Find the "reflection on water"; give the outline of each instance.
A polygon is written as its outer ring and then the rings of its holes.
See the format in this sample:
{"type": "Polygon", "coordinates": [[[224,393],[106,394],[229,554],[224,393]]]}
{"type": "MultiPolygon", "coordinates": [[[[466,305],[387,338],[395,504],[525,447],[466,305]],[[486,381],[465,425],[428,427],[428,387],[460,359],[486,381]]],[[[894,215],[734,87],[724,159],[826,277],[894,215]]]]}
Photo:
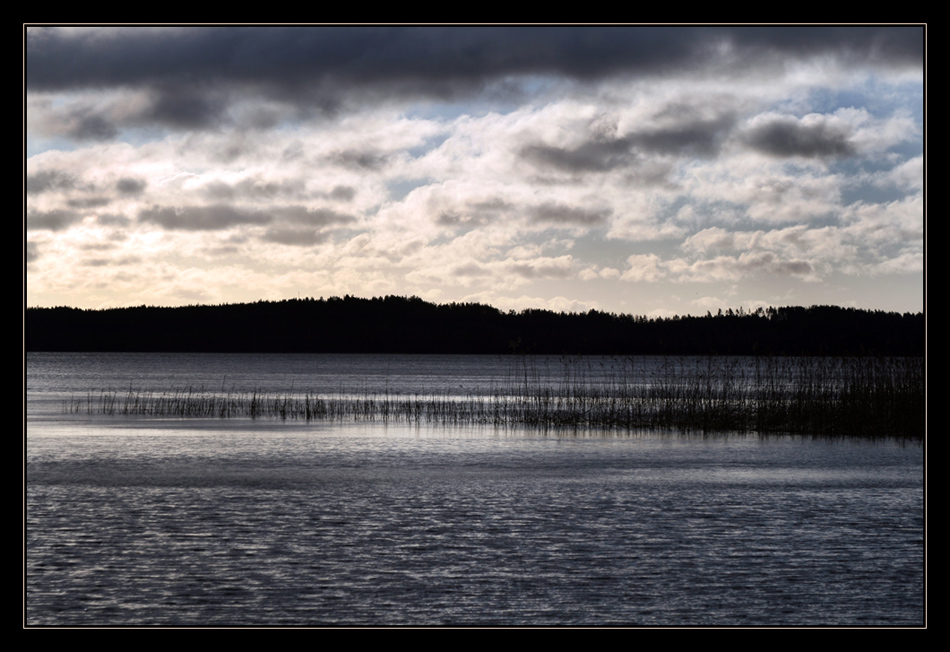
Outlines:
{"type": "MultiPolygon", "coordinates": [[[[118,388],[142,365],[141,377],[183,374],[190,362],[140,359],[94,368],[49,358],[27,373],[32,410],[28,421],[26,619],[28,625],[400,625],[922,625],[923,621],[923,456],[920,447],[786,438],[700,437],[577,432],[548,435],[510,429],[300,424],[238,420],[141,420],[70,417],[43,408],[43,395],[78,391],[83,382],[115,372],[118,388]]],[[[230,367],[230,377],[261,375],[264,360],[230,367]]],[[[292,376],[312,363],[298,360],[285,364],[292,376]]],[[[412,375],[392,363],[389,377],[412,375]]],[[[206,363],[203,374],[221,371],[206,363]]]]}

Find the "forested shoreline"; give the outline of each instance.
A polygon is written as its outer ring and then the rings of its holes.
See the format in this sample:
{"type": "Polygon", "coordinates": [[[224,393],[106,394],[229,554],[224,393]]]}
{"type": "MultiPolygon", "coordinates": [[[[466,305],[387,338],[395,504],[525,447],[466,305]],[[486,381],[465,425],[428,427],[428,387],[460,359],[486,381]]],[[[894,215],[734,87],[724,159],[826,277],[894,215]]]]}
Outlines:
{"type": "Polygon", "coordinates": [[[752,311],[730,309],[713,315],[658,318],[601,312],[565,313],[534,309],[505,312],[484,304],[468,303],[433,304],[416,297],[387,296],[369,299],[348,296],[234,304],[173,307],[138,307],[92,310],[64,307],[27,309],[25,313],[25,349],[31,351],[248,352],[529,354],[610,355],[735,355],[924,356],[925,322],[923,313],[898,313],[827,306],[769,308],[752,311]]]}

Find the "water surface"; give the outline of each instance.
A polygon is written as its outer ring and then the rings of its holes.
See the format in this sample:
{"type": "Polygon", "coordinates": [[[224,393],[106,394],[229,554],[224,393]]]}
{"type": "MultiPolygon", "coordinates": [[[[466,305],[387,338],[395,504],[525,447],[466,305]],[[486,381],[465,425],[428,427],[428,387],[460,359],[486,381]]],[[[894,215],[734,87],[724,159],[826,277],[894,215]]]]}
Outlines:
{"type": "Polygon", "coordinates": [[[154,419],[62,414],[62,397],[132,384],[145,389],[216,382],[273,388],[320,386],[480,391],[510,364],[488,356],[388,356],[180,356],[164,354],[32,354],[28,355],[26,623],[32,625],[923,625],[923,450],[898,444],[729,435],[710,437],[634,432],[550,432],[482,427],[442,428],[373,423],[321,424],[274,420],[154,419]]]}

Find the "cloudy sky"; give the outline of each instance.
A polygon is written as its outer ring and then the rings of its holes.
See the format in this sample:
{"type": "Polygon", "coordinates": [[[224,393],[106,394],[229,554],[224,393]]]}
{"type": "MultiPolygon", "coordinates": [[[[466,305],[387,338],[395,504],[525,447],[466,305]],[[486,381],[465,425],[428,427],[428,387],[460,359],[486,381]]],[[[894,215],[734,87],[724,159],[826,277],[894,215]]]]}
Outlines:
{"type": "Polygon", "coordinates": [[[97,307],[226,303],[301,297],[415,295],[434,302],[475,301],[506,309],[604,310],[642,315],[704,314],[721,308],[829,304],[905,312],[924,309],[924,29],[920,27],[529,26],[525,27],[216,27],[25,28],[26,248],[27,305],[97,307]]]}

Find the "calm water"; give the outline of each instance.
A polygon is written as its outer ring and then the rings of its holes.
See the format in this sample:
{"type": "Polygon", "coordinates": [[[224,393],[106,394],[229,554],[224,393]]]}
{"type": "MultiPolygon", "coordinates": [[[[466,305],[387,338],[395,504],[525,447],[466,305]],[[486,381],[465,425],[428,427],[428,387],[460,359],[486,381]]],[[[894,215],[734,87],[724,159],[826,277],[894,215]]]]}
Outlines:
{"type": "MultiPolygon", "coordinates": [[[[160,391],[192,386],[331,392],[381,391],[468,395],[484,392],[512,372],[510,362],[496,357],[259,355],[28,354],[27,363],[26,623],[30,625],[920,625],[924,623],[924,523],[923,450],[896,444],[814,441],[807,439],[585,432],[547,433],[474,427],[443,429],[400,425],[296,423],[268,420],[184,420],[64,415],[62,400],[104,390],[160,391]]],[[[556,381],[558,360],[534,360],[532,368],[556,381]]],[[[591,359],[588,374],[609,373],[610,360],[591,359]]],[[[656,363],[643,360],[644,379],[656,363]]]]}

